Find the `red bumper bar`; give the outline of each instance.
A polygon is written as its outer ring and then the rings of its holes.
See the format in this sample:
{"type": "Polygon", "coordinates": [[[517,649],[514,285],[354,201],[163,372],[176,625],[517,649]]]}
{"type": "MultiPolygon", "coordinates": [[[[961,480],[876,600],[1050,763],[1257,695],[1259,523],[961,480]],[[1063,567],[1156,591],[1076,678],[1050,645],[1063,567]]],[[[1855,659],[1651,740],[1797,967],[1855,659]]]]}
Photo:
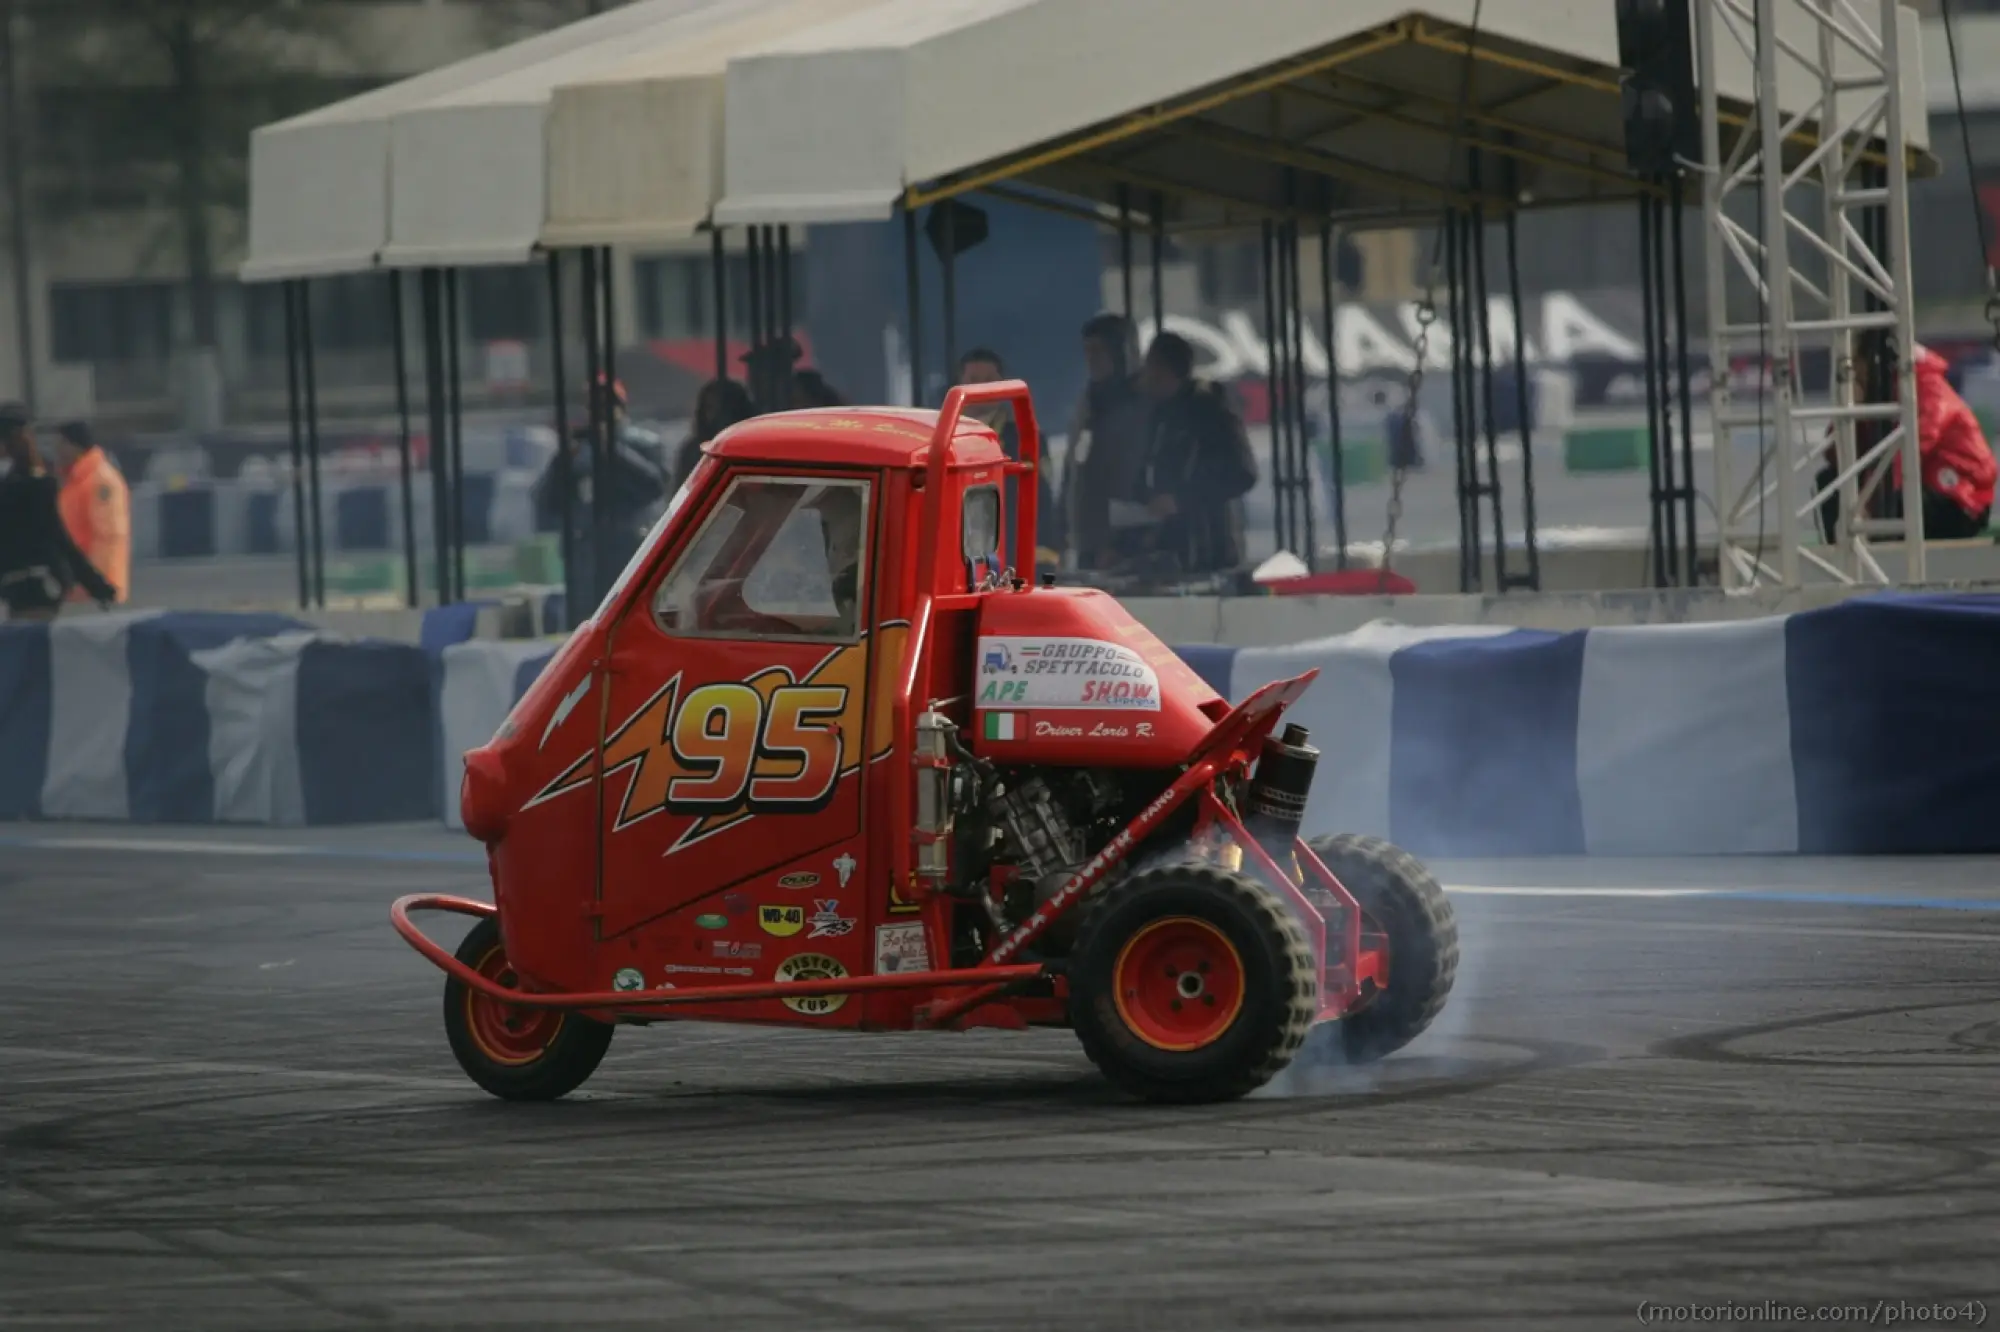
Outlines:
{"type": "Polygon", "coordinates": [[[1039,963],[790,982],[771,982],[683,988],[667,991],[622,991],[538,994],[509,989],[477,973],[424,934],[409,918],[414,911],[438,911],[482,917],[498,913],[492,904],[450,895],[422,894],[399,898],[391,907],[392,925],[408,944],[453,978],[491,999],[522,1008],[547,1009],[620,1009],[856,994],[872,991],[978,986],[1036,978],[1047,973],[1039,963]]]}

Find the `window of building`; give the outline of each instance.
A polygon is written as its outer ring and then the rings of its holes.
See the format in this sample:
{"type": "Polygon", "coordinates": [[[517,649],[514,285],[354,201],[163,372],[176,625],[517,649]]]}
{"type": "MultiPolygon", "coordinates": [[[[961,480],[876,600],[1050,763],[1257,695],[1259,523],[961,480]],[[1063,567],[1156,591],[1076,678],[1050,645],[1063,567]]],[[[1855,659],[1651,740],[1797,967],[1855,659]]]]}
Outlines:
{"type": "Polygon", "coordinates": [[[127,282],[123,283],[52,283],[48,291],[52,358],[59,363],[168,360],[173,344],[174,284],[159,282],[127,282]]]}
{"type": "MultiPolygon", "coordinates": [[[[322,352],[354,352],[389,346],[393,338],[387,278],[377,272],[315,279],[308,284],[315,354],[322,352]]],[[[257,354],[281,355],[285,346],[284,284],[264,283],[243,287],[246,344],[257,354]]]]}
{"type": "Polygon", "coordinates": [[[682,636],[853,641],[858,637],[869,485],[865,482],[801,478],[750,477],[734,481],[654,598],[656,622],[667,632],[682,636]]]}
{"type": "MultiPolygon", "coordinates": [[[[710,258],[705,255],[667,255],[638,259],[634,266],[636,312],[640,336],[653,339],[676,340],[714,337],[714,282],[710,258]]],[[[729,254],[724,258],[729,322],[733,328],[747,328],[750,303],[749,264],[744,254],[729,254]]],[[[791,315],[795,325],[803,324],[807,318],[804,250],[793,248],[790,265],[791,315]]]]}
{"type": "Polygon", "coordinates": [[[464,272],[461,287],[466,338],[479,343],[500,340],[532,341],[546,335],[545,299],[546,279],[544,271],[536,267],[473,268],[464,272]]]}

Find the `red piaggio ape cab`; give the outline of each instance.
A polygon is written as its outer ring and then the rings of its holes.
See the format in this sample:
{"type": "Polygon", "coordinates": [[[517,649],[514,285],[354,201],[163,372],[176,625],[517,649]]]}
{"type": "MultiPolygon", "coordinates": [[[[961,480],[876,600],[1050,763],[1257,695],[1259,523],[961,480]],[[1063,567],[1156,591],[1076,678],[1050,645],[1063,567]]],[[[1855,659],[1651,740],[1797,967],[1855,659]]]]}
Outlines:
{"type": "Polygon", "coordinates": [[[1314,673],[1266,685],[1233,708],[1107,594],[1024,581],[1005,552],[1033,561],[1040,445],[1026,385],[1011,381],[951,390],[941,410],[815,410],[763,416],[720,434],[592,618],[579,627],[487,745],[465,755],[463,824],[488,848],[494,903],[424,894],[394,904],[394,928],[447,974],[443,1016],[452,1051],[475,1083],[503,1099],[553,1099],[581,1085],[602,1059],[616,1026],[676,1018],[871,1030],[1067,1026],[1110,1080],[1140,1098],[1181,1103],[1241,1097],[1272,1078],[1309,1044],[1345,1062],[1378,1059],[1428,1026],[1450,991],[1459,951],[1451,909],[1435,881],[1408,854],[1368,837],[1299,838],[1317,754],[1300,726],[1277,727],[1314,673]],[[455,956],[411,924],[418,910],[477,918],[455,956]],[[1015,462],[967,407],[1011,402],[1021,447],[1015,462]]]}

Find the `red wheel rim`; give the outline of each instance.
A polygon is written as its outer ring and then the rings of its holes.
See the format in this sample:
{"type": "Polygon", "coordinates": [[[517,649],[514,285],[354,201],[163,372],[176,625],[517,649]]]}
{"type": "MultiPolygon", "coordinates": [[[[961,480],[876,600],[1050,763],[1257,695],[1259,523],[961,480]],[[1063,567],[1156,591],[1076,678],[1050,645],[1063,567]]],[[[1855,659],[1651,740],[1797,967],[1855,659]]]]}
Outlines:
{"type": "MultiPolygon", "coordinates": [[[[532,1063],[546,1052],[562,1028],[565,1018],[558,1010],[516,1008],[488,998],[476,991],[467,989],[464,1002],[468,1030],[486,1058],[499,1065],[520,1065],[532,1063]]],[[[474,968],[484,978],[507,988],[520,989],[520,981],[500,945],[495,945],[482,956],[474,968]]]]}
{"type": "Polygon", "coordinates": [[[1161,1050],[1180,1052],[1200,1049],[1216,1041],[1229,1029],[1241,1009],[1245,994],[1244,968],[1238,950],[1217,926],[1193,917],[1169,917],[1148,924],[1124,944],[1112,968],[1117,1011],[1128,1029],[1145,1043],[1161,1050]]]}

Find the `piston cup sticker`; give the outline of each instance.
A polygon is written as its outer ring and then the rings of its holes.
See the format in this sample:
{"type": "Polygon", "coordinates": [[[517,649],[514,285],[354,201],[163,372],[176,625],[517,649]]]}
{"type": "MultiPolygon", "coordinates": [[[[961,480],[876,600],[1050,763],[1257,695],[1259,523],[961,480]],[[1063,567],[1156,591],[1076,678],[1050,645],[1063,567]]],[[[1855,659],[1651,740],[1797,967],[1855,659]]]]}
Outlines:
{"type": "Polygon", "coordinates": [[[989,708],[1160,711],[1160,686],[1154,669],[1135,651],[1118,643],[1080,638],[981,637],[978,648],[978,707],[989,708]]]}
{"type": "MultiPolygon", "coordinates": [[[[829,980],[845,978],[849,973],[837,959],[819,953],[802,953],[786,959],[776,968],[775,979],[781,982],[829,980]]],[[[828,1015],[840,1009],[848,998],[844,995],[811,995],[799,997],[782,997],[782,1003],[793,1011],[810,1016],[828,1015]]]]}

